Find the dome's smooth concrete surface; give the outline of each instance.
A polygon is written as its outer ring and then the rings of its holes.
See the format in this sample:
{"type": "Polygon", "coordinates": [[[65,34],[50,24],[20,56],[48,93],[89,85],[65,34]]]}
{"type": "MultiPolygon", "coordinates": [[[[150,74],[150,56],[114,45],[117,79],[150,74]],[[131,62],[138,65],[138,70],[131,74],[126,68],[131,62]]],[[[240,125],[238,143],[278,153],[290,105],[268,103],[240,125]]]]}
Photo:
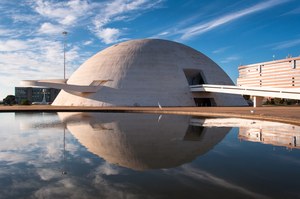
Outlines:
{"type": "Polygon", "coordinates": [[[189,125],[190,120],[190,116],[166,115],[159,116],[154,114],[120,113],[66,113],[60,112],[58,114],[70,132],[87,150],[104,159],[109,163],[118,165],[136,170],[141,170],[167,168],[172,168],[190,162],[199,156],[205,154],[224,138],[231,128],[205,128],[189,125]]]}
{"type": "Polygon", "coordinates": [[[247,104],[241,96],[237,95],[213,93],[208,93],[194,94],[190,92],[185,70],[196,70],[200,72],[206,84],[230,85],[234,85],[226,73],[213,61],[203,54],[189,47],[182,44],[170,41],[157,39],[143,39],[141,40],[132,40],[114,45],[101,51],[89,59],[84,63],[72,74],[67,83],[74,85],[84,85],[89,86],[95,80],[109,80],[95,93],[83,93],[69,92],[62,90],[53,103],[53,105],[86,106],[157,106],[159,102],[163,106],[195,106],[194,97],[207,98],[213,98],[215,105],[220,106],[242,106],[247,104]]]}

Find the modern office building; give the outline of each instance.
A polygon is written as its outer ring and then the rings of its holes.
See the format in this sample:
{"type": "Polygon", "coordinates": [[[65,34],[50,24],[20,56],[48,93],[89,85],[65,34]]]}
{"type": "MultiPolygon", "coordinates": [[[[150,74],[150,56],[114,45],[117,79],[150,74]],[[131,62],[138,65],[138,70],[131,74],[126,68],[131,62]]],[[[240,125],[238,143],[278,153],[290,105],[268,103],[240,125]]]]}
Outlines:
{"type": "Polygon", "coordinates": [[[237,86],[254,87],[263,87],[286,88],[300,88],[300,57],[289,57],[289,58],[278,60],[271,61],[239,66],[238,71],[239,69],[239,76],[237,80],[237,86]]]}
{"type": "Polygon", "coordinates": [[[31,102],[41,102],[43,99],[44,93],[45,91],[45,96],[46,102],[52,103],[60,91],[60,89],[50,88],[43,88],[25,87],[15,87],[15,95],[17,103],[21,103],[23,99],[24,100],[28,100],[31,102]]]}

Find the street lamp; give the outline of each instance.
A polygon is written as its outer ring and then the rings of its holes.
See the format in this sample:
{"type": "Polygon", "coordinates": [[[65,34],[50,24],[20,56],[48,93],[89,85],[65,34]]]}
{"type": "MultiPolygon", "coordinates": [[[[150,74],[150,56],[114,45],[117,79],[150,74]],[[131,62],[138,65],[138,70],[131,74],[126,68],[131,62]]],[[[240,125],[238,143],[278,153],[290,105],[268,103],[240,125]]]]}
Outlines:
{"type": "Polygon", "coordinates": [[[64,81],[66,78],[66,71],[65,67],[66,63],[66,51],[65,53],[66,49],[66,37],[68,33],[65,31],[62,32],[62,33],[64,36],[64,81]]]}

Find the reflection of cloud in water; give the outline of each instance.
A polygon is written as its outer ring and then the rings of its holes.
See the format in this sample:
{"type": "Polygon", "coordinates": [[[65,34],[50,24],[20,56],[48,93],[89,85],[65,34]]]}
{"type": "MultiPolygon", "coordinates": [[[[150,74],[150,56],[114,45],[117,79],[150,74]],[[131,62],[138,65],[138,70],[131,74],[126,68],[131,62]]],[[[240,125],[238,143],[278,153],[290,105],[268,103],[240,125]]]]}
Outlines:
{"type": "Polygon", "coordinates": [[[17,121],[18,122],[20,126],[20,130],[24,131],[36,129],[42,130],[43,129],[52,129],[57,128],[62,129],[63,127],[63,125],[57,116],[57,113],[34,112],[29,113],[27,112],[26,112],[16,112],[15,115],[15,121],[17,121]]]}
{"type": "Polygon", "coordinates": [[[87,186],[82,180],[75,177],[70,177],[58,180],[45,186],[34,192],[31,198],[70,198],[74,199],[91,198],[117,198],[115,199],[122,198],[130,198],[134,199],[143,198],[154,198],[142,193],[140,193],[141,191],[139,187],[134,187],[130,184],[119,183],[117,182],[112,182],[106,179],[100,175],[93,174],[97,176],[91,176],[95,179],[90,183],[90,179],[87,179],[92,186],[87,186]]]}
{"type": "MultiPolygon", "coordinates": [[[[265,199],[269,198],[269,197],[253,192],[239,185],[235,184],[229,182],[224,179],[220,178],[200,169],[185,165],[176,169],[176,173],[178,178],[183,179],[181,178],[193,179],[206,184],[208,183],[212,185],[213,186],[217,186],[221,189],[221,188],[236,191],[241,194],[245,196],[249,196],[252,198],[256,198],[265,199]]],[[[174,170],[171,174],[168,170],[166,170],[165,173],[172,175],[173,175],[174,170]]],[[[233,198],[234,194],[234,193],[230,193],[232,194],[227,196],[229,198],[233,198]]],[[[201,187],[200,183],[196,185],[200,187],[201,187]]],[[[227,195],[223,195],[223,198],[226,198],[226,196],[227,195]]],[[[190,181],[189,179],[186,183],[187,183],[191,182],[190,181]]],[[[206,196],[205,195],[204,191],[202,196],[206,196]]],[[[222,190],[217,190],[221,192],[222,192],[222,190]]],[[[239,194],[235,194],[237,197],[238,195],[239,194]]]]}
{"type": "Polygon", "coordinates": [[[51,179],[60,177],[60,173],[58,172],[57,171],[57,170],[46,168],[39,168],[37,171],[38,174],[42,180],[47,181],[51,180],[51,179]]]}
{"type": "MultiPolygon", "coordinates": [[[[66,133],[66,148],[67,154],[66,165],[69,170],[67,175],[61,175],[63,140],[63,123],[55,114],[51,115],[45,114],[18,115],[10,114],[4,118],[2,114],[0,138],[1,142],[0,147],[0,197],[7,198],[169,198],[170,194],[175,198],[209,197],[217,198],[221,197],[236,198],[266,198],[258,193],[266,193],[272,196],[276,195],[271,188],[266,187],[267,191],[263,191],[255,185],[258,180],[270,186],[264,171],[271,173],[268,179],[277,183],[272,171],[283,173],[282,167],[276,168],[263,167],[259,165],[255,167],[240,156],[236,159],[223,159],[212,153],[189,164],[179,165],[192,160],[198,156],[205,153],[222,140],[232,126],[256,128],[260,126],[267,127],[256,121],[243,121],[238,125],[229,120],[217,119],[207,119],[201,120],[184,116],[164,115],[158,120],[159,115],[100,113],[90,113],[80,114],[65,113],[60,115],[73,135],[66,133]],[[139,172],[117,166],[117,164],[138,169],[163,168],[178,166],[172,169],[164,169],[139,172]],[[84,149],[75,139],[76,138],[91,151],[110,161],[114,164],[101,160],[84,149]],[[255,175],[242,176],[240,170],[255,169],[255,175]],[[232,161],[245,161],[244,167],[230,165],[232,161]],[[221,123],[226,128],[209,128],[221,123]],[[204,168],[211,168],[205,172],[204,168]],[[18,130],[20,126],[25,128],[18,130]],[[13,123],[15,118],[17,123],[13,123]]],[[[283,161],[282,165],[298,165],[297,156],[287,156],[276,154],[283,161]]],[[[297,170],[293,170],[283,179],[288,187],[293,184],[289,180],[296,178],[297,170]]],[[[230,158],[235,157],[230,151],[223,150],[230,158]]],[[[294,188],[286,190],[298,193],[294,188]]],[[[258,160],[254,158],[247,161],[251,162],[258,160]]],[[[280,124],[278,128],[285,125],[280,124]]],[[[286,153],[295,153],[296,151],[286,153]]]]}
{"type": "Polygon", "coordinates": [[[91,152],[103,158],[108,162],[137,170],[153,169],[174,167],[191,161],[198,156],[207,152],[216,144],[223,139],[231,128],[205,128],[189,125],[190,116],[164,115],[158,123],[157,115],[151,114],[96,113],[59,113],[59,117],[65,122],[68,129],[79,141],[83,145],[91,152]]]}
{"type": "Polygon", "coordinates": [[[98,166],[98,170],[97,168],[98,172],[104,175],[115,175],[119,174],[119,170],[113,165],[106,163],[105,163],[99,167],[98,166]]]}

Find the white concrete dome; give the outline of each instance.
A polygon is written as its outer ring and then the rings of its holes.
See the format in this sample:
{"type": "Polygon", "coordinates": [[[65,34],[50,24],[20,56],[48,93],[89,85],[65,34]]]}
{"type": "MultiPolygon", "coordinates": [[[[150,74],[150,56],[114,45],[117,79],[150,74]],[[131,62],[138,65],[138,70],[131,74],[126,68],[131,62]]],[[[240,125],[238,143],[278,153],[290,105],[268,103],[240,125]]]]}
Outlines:
{"type": "Polygon", "coordinates": [[[67,83],[71,85],[80,85],[87,86],[92,85],[94,80],[102,80],[106,82],[96,93],[83,93],[66,91],[62,90],[53,103],[53,105],[84,106],[158,106],[158,103],[164,106],[195,106],[197,102],[208,102],[212,105],[221,106],[236,106],[247,105],[242,97],[237,95],[211,93],[195,94],[191,93],[189,89],[189,85],[194,84],[211,84],[234,85],[226,73],[213,61],[203,54],[189,47],[182,44],[170,41],[157,39],[142,39],[140,40],[133,40],[117,44],[107,48],[94,55],[84,63],[72,74],[67,83]]]}

